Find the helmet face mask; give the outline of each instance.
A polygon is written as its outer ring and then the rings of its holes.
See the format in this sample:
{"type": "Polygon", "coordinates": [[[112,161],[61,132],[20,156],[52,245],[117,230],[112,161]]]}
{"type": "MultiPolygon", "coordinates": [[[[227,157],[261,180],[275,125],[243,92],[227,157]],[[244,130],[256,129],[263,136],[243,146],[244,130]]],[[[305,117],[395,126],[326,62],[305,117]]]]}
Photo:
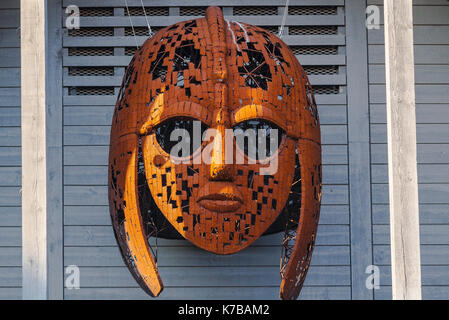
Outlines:
{"type": "MultiPolygon", "coordinates": [[[[212,7],[208,9],[205,18],[178,23],[160,31],[139,49],[127,69],[117,102],[111,129],[109,192],[111,215],[117,240],[121,248],[124,259],[136,279],[149,294],[156,295],[162,290],[162,284],[150,252],[147,238],[157,232],[153,217],[162,215],[180,235],[199,247],[217,254],[230,254],[240,251],[255,241],[276,222],[285,228],[299,230],[298,225],[308,229],[297,235],[306,239],[307,243],[297,245],[303,256],[309,242],[313,246],[318,221],[321,192],[321,161],[319,124],[316,106],[307,77],[290,49],[277,37],[258,27],[224,20],[220,9],[212,7]],[[144,197],[141,190],[148,187],[144,197]],[[313,187],[305,190],[309,182],[313,187]],[[292,208],[297,211],[290,215],[292,208]]],[[[293,286],[298,293],[303,282],[295,280],[293,286]]],[[[292,262],[290,269],[306,273],[292,262]]],[[[310,258],[308,253],[301,265],[308,265],[310,258]]]]}

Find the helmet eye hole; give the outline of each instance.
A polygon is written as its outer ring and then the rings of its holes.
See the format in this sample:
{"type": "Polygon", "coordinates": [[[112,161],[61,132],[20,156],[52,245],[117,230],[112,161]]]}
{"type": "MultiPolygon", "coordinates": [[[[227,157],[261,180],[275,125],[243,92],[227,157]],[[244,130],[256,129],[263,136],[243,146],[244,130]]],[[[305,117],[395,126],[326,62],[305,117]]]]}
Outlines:
{"type": "Polygon", "coordinates": [[[156,139],[159,145],[166,153],[171,154],[174,146],[181,142],[185,143],[188,154],[181,154],[181,150],[179,148],[179,152],[175,152],[174,156],[180,157],[191,156],[201,145],[201,138],[203,134],[207,129],[207,125],[200,121],[199,120],[187,117],[174,117],[166,120],[159,124],[155,129],[156,139]],[[198,142],[194,144],[195,135],[196,131],[200,133],[198,142]]]}
{"type": "Polygon", "coordinates": [[[263,160],[272,156],[279,148],[286,133],[282,128],[271,122],[263,119],[252,119],[241,122],[234,126],[234,133],[236,141],[236,144],[249,158],[257,160],[263,160]]]}

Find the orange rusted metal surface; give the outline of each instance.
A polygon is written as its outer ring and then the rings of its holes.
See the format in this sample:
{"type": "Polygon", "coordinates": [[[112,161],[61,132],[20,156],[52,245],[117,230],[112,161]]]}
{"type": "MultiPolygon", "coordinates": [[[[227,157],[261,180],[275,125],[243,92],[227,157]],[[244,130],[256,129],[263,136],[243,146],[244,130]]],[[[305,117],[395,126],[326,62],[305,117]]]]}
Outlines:
{"type": "Polygon", "coordinates": [[[284,299],[296,299],[301,289],[311,258],[319,217],[321,193],[321,149],[319,120],[316,105],[310,84],[301,66],[286,44],[274,35],[258,27],[226,20],[218,7],[209,7],[204,18],[178,23],[163,29],[147,41],[136,53],[126,71],[112,120],[109,160],[109,193],[110,211],[116,238],[125,262],[140,286],[150,295],[158,297],[163,287],[149,242],[150,237],[184,238],[201,248],[217,254],[232,254],[246,248],[263,234],[284,231],[280,297],[284,299]],[[279,145],[275,154],[272,149],[263,161],[253,161],[245,148],[237,144],[234,136],[228,139],[229,129],[244,129],[250,127],[269,132],[277,128],[279,145]],[[174,159],[169,152],[174,143],[169,139],[174,129],[183,128],[192,133],[192,120],[201,121],[200,137],[207,128],[215,129],[213,136],[200,141],[196,146],[192,138],[189,155],[174,159]],[[278,168],[268,174],[261,174],[276,159],[278,168]],[[231,143],[234,153],[222,152],[231,143]],[[204,160],[204,154],[211,156],[208,162],[204,160]],[[238,156],[245,160],[242,164],[237,161],[238,156]]]}

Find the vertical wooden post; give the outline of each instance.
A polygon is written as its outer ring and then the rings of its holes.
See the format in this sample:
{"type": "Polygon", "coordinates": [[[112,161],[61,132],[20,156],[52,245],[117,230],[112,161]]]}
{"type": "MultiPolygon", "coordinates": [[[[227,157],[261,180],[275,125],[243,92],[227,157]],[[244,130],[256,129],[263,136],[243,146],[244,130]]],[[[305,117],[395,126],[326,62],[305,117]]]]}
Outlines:
{"type": "Polygon", "coordinates": [[[415,96],[414,87],[414,62],[412,0],[384,0],[386,75],[387,118],[390,214],[390,231],[393,299],[421,299],[420,245],[417,170],[415,96]]]}
{"type": "Polygon", "coordinates": [[[351,256],[351,281],[352,299],[373,300],[373,290],[366,287],[366,268],[373,264],[371,201],[370,139],[370,129],[368,91],[368,64],[367,31],[365,24],[366,1],[362,0],[345,0],[346,26],[347,76],[347,103],[349,182],[349,193],[351,256]]]}
{"type": "Polygon", "coordinates": [[[23,299],[47,299],[47,217],[46,136],[46,0],[21,0],[20,8],[21,32],[21,74],[22,160],[22,285],[23,299]]]}

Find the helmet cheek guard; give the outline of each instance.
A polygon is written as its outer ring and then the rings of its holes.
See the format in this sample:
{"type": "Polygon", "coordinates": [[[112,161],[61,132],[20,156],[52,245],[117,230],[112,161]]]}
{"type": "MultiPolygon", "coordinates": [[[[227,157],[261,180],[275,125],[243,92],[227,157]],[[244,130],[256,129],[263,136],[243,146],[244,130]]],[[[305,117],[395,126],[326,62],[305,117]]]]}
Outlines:
{"type": "Polygon", "coordinates": [[[281,231],[285,234],[282,246],[280,298],[285,299],[296,299],[300,292],[311,259],[319,217],[321,194],[321,146],[318,113],[310,84],[304,71],[292,52],[280,39],[258,27],[224,20],[221,10],[216,7],[209,7],[204,18],[177,23],[160,31],[138,50],[127,68],[117,101],[112,121],[109,160],[109,198],[111,218],[115,234],[123,259],[140,286],[151,296],[159,296],[163,287],[149,242],[150,237],[184,238],[201,248],[217,254],[230,254],[243,250],[262,235],[281,231]],[[251,145],[248,135],[247,147],[241,144],[237,133],[249,128],[269,141],[276,141],[277,150],[270,147],[270,153],[251,154],[248,150],[251,145]],[[193,133],[193,139],[188,139],[187,154],[173,157],[174,140],[169,138],[176,132],[193,133]],[[233,152],[227,153],[230,145],[233,152]]]}

